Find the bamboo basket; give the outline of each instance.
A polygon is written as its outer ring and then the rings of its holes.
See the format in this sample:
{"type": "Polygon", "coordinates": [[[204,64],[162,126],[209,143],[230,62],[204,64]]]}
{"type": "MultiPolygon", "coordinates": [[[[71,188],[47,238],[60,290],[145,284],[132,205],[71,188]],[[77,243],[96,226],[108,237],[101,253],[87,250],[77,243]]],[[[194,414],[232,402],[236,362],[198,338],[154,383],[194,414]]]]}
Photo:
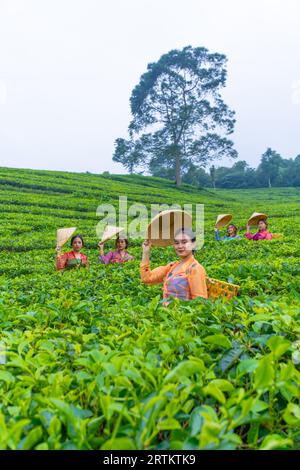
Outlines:
{"type": "Polygon", "coordinates": [[[240,286],[215,279],[210,278],[206,276],[206,281],[208,294],[208,298],[215,299],[213,298],[225,297],[228,299],[230,299],[238,294],[238,293],[240,286]]]}
{"type": "Polygon", "coordinates": [[[278,239],[283,238],[283,234],[281,233],[272,233],[272,239],[278,239]]]}

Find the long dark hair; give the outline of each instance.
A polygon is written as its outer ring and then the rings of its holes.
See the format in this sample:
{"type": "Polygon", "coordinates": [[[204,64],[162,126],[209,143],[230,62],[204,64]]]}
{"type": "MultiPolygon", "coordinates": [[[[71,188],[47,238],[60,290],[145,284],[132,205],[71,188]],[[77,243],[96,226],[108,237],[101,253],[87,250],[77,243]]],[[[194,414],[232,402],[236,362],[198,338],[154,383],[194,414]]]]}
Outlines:
{"type": "Polygon", "coordinates": [[[70,244],[72,248],[73,244],[73,243],[76,238],[79,238],[82,242],[82,248],[84,245],[83,237],[79,234],[77,234],[75,235],[71,238],[70,244]]]}

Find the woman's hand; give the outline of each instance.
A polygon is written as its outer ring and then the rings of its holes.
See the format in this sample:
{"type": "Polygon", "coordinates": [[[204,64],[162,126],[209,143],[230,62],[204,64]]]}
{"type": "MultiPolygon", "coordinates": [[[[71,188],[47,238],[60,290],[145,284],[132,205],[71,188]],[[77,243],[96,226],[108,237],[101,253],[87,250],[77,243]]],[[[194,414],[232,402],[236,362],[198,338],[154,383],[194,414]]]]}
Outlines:
{"type": "Polygon", "coordinates": [[[145,263],[149,263],[149,258],[151,246],[151,242],[149,240],[145,240],[142,245],[143,251],[142,262],[145,263]]]}
{"type": "Polygon", "coordinates": [[[100,241],[98,244],[98,245],[100,249],[100,254],[103,255],[104,253],[104,243],[100,241]]]}
{"type": "Polygon", "coordinates": [[[246,233],[250,233],[251,229],[251,226],[248,224],[247,223],[246,229],[246,233]]]}
{"type": "Polygon", "coordinates": [[[149,255],[151,247],[151,242],[149,240],[145,240],[143,243],[142,248],[143,246],[143,254],[147,254],[149,255]]]}
{"type": "Polygon", "coordinates": [[[57,255],[60,255],[61,253],[61,246],[59,245],[57,245],[56,248],[57,255]]]}

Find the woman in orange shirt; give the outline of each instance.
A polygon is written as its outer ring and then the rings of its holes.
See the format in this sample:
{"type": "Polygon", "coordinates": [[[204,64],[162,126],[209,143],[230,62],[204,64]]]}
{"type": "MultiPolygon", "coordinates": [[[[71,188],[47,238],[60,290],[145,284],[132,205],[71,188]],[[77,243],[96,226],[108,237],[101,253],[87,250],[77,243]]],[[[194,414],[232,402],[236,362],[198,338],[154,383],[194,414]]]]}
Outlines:
{"type": "Polygon", "coordinates": [[[150,260],[149,258],[151,246],[151,242],[147,239],[143,244],[143,257],[140,267],[141,281],[147,284],[152,284],[163,283],[163,291],[164,305],[168,304],[167,300],[173,297],[186,300],[191,300],[199,297],[208,298],[206,280],[206,272],[204,268],[194,257],[194,253],[196,237],[191,229],[181,229],[175,234],[174,241],[174,247],[179,260],[156,268],[150,271],[150,260]]]}

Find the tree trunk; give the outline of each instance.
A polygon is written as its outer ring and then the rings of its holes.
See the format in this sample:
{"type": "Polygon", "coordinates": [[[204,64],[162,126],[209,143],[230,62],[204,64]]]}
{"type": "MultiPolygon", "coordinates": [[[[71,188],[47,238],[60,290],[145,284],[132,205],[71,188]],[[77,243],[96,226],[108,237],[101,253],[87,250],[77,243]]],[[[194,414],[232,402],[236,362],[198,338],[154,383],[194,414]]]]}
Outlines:
{"type": "Polygon", "coordinates": [[[181,184],[181,166],[180,155],[177,155],[176,158],[176,167],[175,171],[176,177],[176,185],[178,188],[181,184]]]}
{"type": "Polygon", "coordinates": [[[269,188],[273,187],[271,185],[271,180],[270,175],[268,180],[269,188]]]}
{"type": "Polygon", "coordinates": [[[214,191],[216,188],[215,173],[215,169],[214,164],[210,169],[210,173],[212,184],[214,191]]]}

